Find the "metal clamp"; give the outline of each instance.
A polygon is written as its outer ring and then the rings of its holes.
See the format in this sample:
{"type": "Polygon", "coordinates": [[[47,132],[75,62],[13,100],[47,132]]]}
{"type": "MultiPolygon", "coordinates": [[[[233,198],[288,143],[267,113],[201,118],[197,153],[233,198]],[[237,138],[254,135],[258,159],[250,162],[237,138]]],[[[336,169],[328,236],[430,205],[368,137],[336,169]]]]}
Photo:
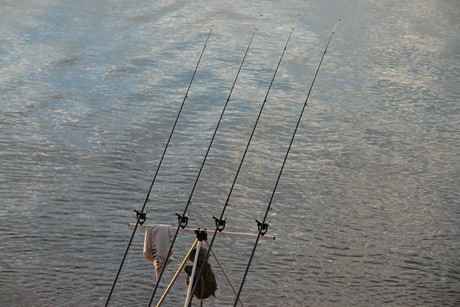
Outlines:
{"type": "Polygon", "coordinates": [[[206,229],[201,229],[199,228],[195,230],[195,234],[197,235],[197,240],[201,242],[202,240],[207,241],[207,234],[206,229]]]}

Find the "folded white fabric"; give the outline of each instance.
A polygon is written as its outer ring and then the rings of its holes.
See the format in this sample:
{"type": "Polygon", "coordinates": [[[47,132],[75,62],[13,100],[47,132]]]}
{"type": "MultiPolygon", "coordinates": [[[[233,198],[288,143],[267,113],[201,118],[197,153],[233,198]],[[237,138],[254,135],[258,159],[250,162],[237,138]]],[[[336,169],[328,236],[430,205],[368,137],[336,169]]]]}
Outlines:
{"type": "Polygon", "coordinates": [[[163,266],[171,262],[173,257],[172,252],[168,255],[168,253],[173,236],[173,231],[171,225],[160,225],[147,226],[145,229],[144,244],[143,255],[148,261],[152,262],[155,268],[157,280],[161,272],[163,266]]]}

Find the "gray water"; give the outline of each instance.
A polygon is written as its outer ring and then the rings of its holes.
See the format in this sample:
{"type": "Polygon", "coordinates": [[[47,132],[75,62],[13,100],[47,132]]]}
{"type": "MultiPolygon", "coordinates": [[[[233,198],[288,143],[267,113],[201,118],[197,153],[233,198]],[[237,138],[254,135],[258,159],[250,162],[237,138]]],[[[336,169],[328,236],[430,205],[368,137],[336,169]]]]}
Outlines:
{"type": "MultiPolygon", "coordinates": [[[[184,208],[245,50],[260,14],[264,14],[192,199],[189,228],[214,228],[212,216],[220,216],[246,144],[297,13],[301,14],[283,59],[229,203],[226,230],[257,233],[256,219],[263,220],[293,129],[335,21],[341,18],[323,63],[293,145],[269,212],[269,233],[278,239],[259,243],[241,297],[246,306],[444,306],[460,304],[460,200],[459,115],[460,5],[458,1],[279,1],[37,1],[3,0],[0,7],[0,231],[0,306],[99,306],[105,303],[132,232],[126,224],[135,221],[134,209],[141,208],[216,12],[213,31],[147,205],[149,223],[176,223],[176,215],[184,208]]],[[[142,306],[148,304],[155,281],[153,268],[142,256],[143,232],[138,230],[109,304],[113,306],[142,306]]],[[[255,240],[217,237],[213,248],[238,289],[255,240]]],[[[205,301],[205,306],[231,306],[235,297],[212,259],[218,282],[217,297],[205,301]]],[[[193,235],[180,234],[174,247],[175,261],[166,274],[169,278],[194,240],[193,235]]],[[[185,276],[181,275],[166,302],[166,306],[179,306],[185,296],[185,276]]]]}

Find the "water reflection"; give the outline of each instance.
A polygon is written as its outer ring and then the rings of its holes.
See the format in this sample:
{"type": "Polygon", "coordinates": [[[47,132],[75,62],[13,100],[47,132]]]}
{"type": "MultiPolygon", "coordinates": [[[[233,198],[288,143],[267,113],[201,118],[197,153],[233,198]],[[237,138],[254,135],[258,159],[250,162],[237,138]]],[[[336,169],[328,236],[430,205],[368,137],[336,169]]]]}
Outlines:
{"type": "MultiPolygon", "coordinates": [[[[254,220],[262,217],[276,179],[292,131],[334,20],[344,17],[325,60],[309,106],[301,124],[270,213],[270,230],[279,240],[260,244],[242,295],[247,305],[456,305],[459,280],[458,171],[458,55],[454,3],[447,1],[421,5],[418,0],[408,3],[325,2],[321,4],[292,2],[282,10],[275,4],[215,4],[161,2],[152,10],[151,3],[45,3],[23,6],[8,1],[2,14],[2,34],[0,86],[2,105],[0,112],[0,192],[4,202],[0,210],[0,230],[5,242],[1,245],[2,305],[103,305],[131,233],[126,224],[134,220],[133,210],[142,204],[192,73],[207,32],[211,11],[222,10],[173,140],[165,158],[149,204],[150,222],[175,223],[175,213],[183,210],[230,86],[260,10],[272,12],[265,14],[194,195],[190,213],[190,227],[213,228],[212,216],[220,213],[251,130],[288,33],[290,20],[300,10],[305,11],[288,49],[227,210],[228,230],[256,232],[254,220]]],[[[141,255],[142,235],[137,235],[113,298],[118,305],[137,305],[151,296],[154,274],[141,255]]],[[[242,278],[253,241],[216,240],[215,249],[237,285],[242,278]]],[[[233,297],[222,276],[218,275],[219,293],[211,305],[226,305],[233,297]]],[[[179,280],[167,304],[178,305],[185,294],[185,283],[179,280]]],[[[180,260],[193,238],[180,235],[175,253],[180,260]]]]}

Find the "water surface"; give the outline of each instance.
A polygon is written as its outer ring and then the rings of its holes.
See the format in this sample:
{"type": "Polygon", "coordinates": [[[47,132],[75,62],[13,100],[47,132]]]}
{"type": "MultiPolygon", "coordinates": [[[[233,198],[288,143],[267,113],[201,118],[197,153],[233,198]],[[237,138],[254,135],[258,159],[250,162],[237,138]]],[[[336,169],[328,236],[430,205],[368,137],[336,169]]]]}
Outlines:
{"type": "MultiPolygon", "coordinates": [[[[134,209],[141,208],[212,22],[215,26],[147,205],[150,223],[176,223],[176,215],[184,208],[238,68],[260,14],[258,30],[195,191],[190,208],[190,228],[214,228],[212,216],[220,215],[258,112],[297,14],[301,14],[279,70],[226,211],[228,231],[257,232],[255,219],[262,220],[300,111],[335,20],[341,19],[322,66],[272,204],[269,233],[279,239],[259,244],[241,296],[246,306],[453,305],[460,304],[459,147],[459,4],[455,1],[298,1],[273,2],[269,1],[194,1],[51,1],[31,2],[6,0],[0,10],[0,158],[1,306],[99,306],[105,303],[132,231],[126,224],[135,221],[134,209]]],[[[147,305],[154,287],[154,271],[142,257],[142,231],[138,231],[110,302],[114,306],[147,305]]],[[[213,248],[239,288],[254,241],[218,237],[213,248]]],[[[233,294],[213,262],[218,280],[218,296],[205,304],[212,306],[233,305],[233,294]]],[[[167,300],[167,306],[177,306],[185,296],[185,277],[181,276],[167,300]]],[[[180,234],[174,250],[176,267],[195,238],[180,234]]]]}

